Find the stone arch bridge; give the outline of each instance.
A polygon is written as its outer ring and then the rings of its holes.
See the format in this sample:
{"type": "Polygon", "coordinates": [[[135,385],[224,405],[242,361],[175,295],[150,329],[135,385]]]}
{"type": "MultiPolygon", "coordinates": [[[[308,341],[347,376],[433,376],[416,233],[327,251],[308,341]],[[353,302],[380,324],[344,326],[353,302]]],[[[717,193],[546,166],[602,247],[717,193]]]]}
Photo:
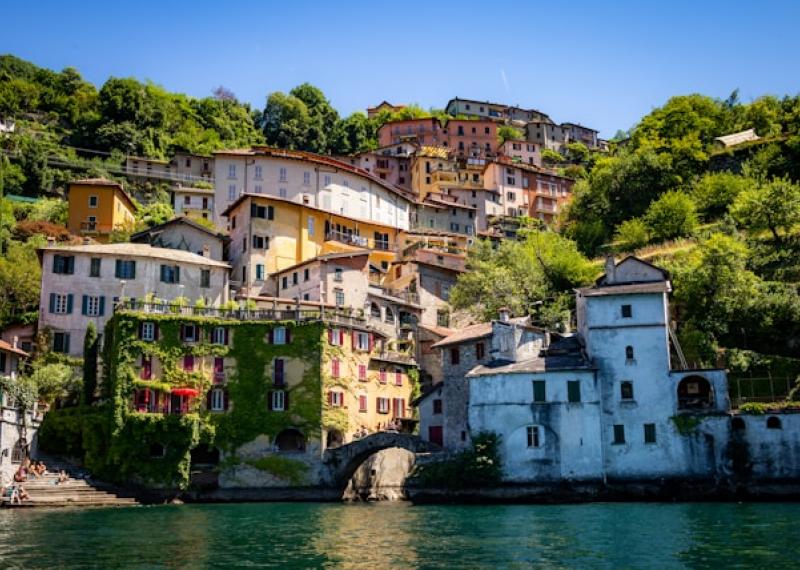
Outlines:
{"type": "Polygon", "coordinates": [[[322,457],[323,470],[321,479],[326,486],[344,489],[358,467],[371,455],[382,450],[392,448],[402,448],[414,453],[437,452],[442,450],[439,446],[423,440],[417,436],[408,434],[389,432],[378,432],[338,447],[326,450],[322,457]]]}

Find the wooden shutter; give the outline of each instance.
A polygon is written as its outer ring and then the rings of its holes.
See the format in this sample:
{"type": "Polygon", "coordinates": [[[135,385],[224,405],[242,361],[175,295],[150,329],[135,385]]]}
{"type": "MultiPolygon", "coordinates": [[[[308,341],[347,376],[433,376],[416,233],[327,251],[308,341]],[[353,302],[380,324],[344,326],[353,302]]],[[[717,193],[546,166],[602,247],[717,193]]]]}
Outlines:
{"type": "Polygon", "coordinates": [[[289,393],[290,392],[286,391],[284,393],[284,411],[288,411],[289,409],[289,393]]]}
{"type": "Polygon", "coordinates": [[[354,329],[351,332],[351,350],[356,350],[357,348],[357,333],[354,329]]]}
{"type": "Polygon", "coordinates": [[[343,347],[344,346],[345,332],[343,328],[340,328],[339,331],[339,345],[343,347]]]}
{"type": "Polygon", "coordinates": [[[183,341],[185,340],[185,325],[181,324],[180,327],[180,340],[183,341]]]}
{"type": "Polygon", "coordinates": [[[374,335],[371,333],[369,333],[369,351],[372,352],[374,347],[374,335]]]}
{"type": "Polygon", "coordinates": [[[73,306],[73,301],[74,295],[72,294],[68,294],[67,297],[67,314],[72,314],[73,306]]]}
{"type": "Polygon", "coordinates": [[[56,298],[56,294],[54,293],[50,293],[49,300],[49,310],[50,314],[55,312],[56,298]]]}
{"type": "Polygon", "coordinates": [[[176,265],[175,267],[174,265],[174,283],[180,283],[180,267],[176,265]]]}
{"type": "Polygon", "coordinates": [[[289,344],[291,341],[291,329],[288,327],[286,327],[285,330],[285,344],[289,344]]]}
{"type": "Polygon", "coordinates": [[[115,277],[117,278],[121,278],[122,276],[121,264],[121,260],[117,259],[116,261],[115,259],[115,277]]]}
{"type": "Polygon", "coordinates": [[[280,386],[284,385],[284,363],[283,359],[275,359],[274,364],[274,376],[273,381],[276,386],[280,386]]]}
{"type": "Polygon", "coordinates": [[[138,327],[138,338],[141,339],[143,338],[143,328],[144,324],[143,322],[139,322],[138,327]]]}
{"type": "Polygon", "coordinates": [[[153,338],[154,340],[158,340],[159,336],[159,325],[156,323],[154,323],[154,327],[153,329],[154,333],[153,334],[153,338]]]}
{"type": "Polygon", "coordinates": [[[82,299],[81,314],[85,317],[88,313],[88,296],[86,295],[82,295],[82,299]]]}
{"type": "Polygon", "coordinates": [[[64,350],[65,354],[70,352],[70,334],[68,333],[64,333],[64,350]]]}
{"type": "Polygon", "coordinates": [[[135,279],[136,273],[136,261],[129,261],[130,269],[130,273],[129,278],[131,279],[135,279]]]}
{"type": "Polygon", "coordinates": [[[206,408],[210,411],[212,408],[212,399],[213,389],[210,389],[207,394],[206,408]]]}
{"type": "Polygon", "coordinates": [[[99,300],[99,316],[104,316],[105,306],[105,297],[100,295],[99,300]]]}
{"type": "Polygon", "coordinates": [[[329,390],[327,393],[327,402],[330,407],[333,403],[333,392],[329,390]]]}

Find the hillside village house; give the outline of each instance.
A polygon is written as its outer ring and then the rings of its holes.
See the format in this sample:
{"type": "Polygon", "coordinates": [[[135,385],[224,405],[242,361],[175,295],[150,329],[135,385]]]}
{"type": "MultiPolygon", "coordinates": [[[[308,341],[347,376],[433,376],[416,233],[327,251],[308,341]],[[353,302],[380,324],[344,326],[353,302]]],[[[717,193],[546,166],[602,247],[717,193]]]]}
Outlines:
{"type": "Polygon", "coordinates": [[[373,174],[334,159],[310,153],[257,146],[250,149],[219,151],[215,153],[215,180],[214,221],[220,229],[225,227],[223,213],[244,194],[262,194],[316,208],[320,210],[402,229],[408,229],[413,199],[408,193],[392,185],[373,174]]]}
{"type": "Polygon", "coordinates": [[[54,351],[75,356],[82,356],[85,332],[89,322],[93,322],[101,335],[113,311],[114,303],[124,298],[144,301],[148,295],[169,301],[181,297],[188,299],[190,304],[202,298],[207,306],[218,305],[228,300],[228,264],[186,251],[153,247],[148,244],[132,243],[68,246],[57,246],[52,243],[39,250],[42,272],[38,329],[49,333],[50,348],[54,351]]]}
{"type": "Polygon", "coordinates": [[[176,186],[171,192],[173,197],[173,207],[175,214],[179,216],[183,215],[196,217],[209,220],[213,220],[214,206],[214,190],[211,188],[201,188],[180,186],[176,186]]]}
{"type": "Polygon", "coordinates": [[[449,119],[445,124],[435,117],[387,122],[378,129],[379,145],[383,147],[404,142],[427,146],[441,146],[450,149],[455,156],[463,158],[491,158],[497,155],[498,146],[497,131],[497,122],[489,120],[475,120],[449,119]]]}
{"type": "Polygon", "coordinates": [[[488,163],[484,172],[485,185],[497,191],[501,197],[503,208],[502,215],[513,217],[518,216],[528,216],[548,222],[552,221],[562,205],[569,199],[574,180],[556,174],[537,167],[504,161],[488,163]]]}
{"type": "Polygon", "coordinates": [[[474,236],[477,232],[477,224],[476,207],[462,203],[456,196],[448,194],[441,194],[430,192],[426,197],[416,205],[416,216],[414,227],[444,231],[455,233],[462,233],[468,236],[474,236]]]}
{"type": "Polygon", "coordinates": [[[524,140],[508,140],[504,141],[500,148],[500,154],[506,157],[515,163],[519,163],[542,167],[540,145],[524,140]]]}
{"type": "Polygon", "coordinates": [[[170,161],[154,158],[131,156],[126,157],[126,173],[131,176],[144,179],[150,179],[158,181],[165,180],[190,185],[194,182],[204,182],[213,183],[214,169],[214,158],[210,156],[193,154],[185,152],[176,152],[170,161]]]}
{"type": "Polygon", "coordinates": [[[517,125],[534,121],[551,120],[547,115],[534,109],[523,109],[519,107],[485,101],[454,98],[446,104],[445,111],[452,116],[458,116],[462,115],[480,117],[517,125]]]}
{"type": "Polygon", "coordinates": [[[360,218],[334,214],[316,207],[295,202],[290,199],[258,194],[244,194],[222,214],[229,220],[230,238],[229,256],[232,268],[232,282],[242,296],[268,296],[276,294],[269,276],[285,268],[321,255],[365,249],[370,250],[370,259],[375,266],[385,271],[396,255],[400,230],[393,226],[360,218]]]}
{"type": "Polygon", "coordinates": [[[77,180],[69,183],[68,198],[68,219],[67,228],[72,234],[91,238],[102,243],[107,243],[110,235],[114,230],[131,229],[135,223],[136,206],[130,197],[119,183],[100,178],[77,180]]]}
{"type": "Polygon", "coordinates": [[[340,161],[349,163],[353,166],[374,174],[380,179],[407,191],[411,191],[411,178],[410,167],[411,159],[418,149],[418,145],[404,142],[387,146],[346,157],[336,157],[340,161]]]}
{"type": "Polygon", "coordinates": [[[561,126],[567,130],[568,143],[578,142],[584,144],[589,150],[595,150],[599,148],[598,131],[577,123],[565,122],[561,126]]]}
{"type": "Polygon", "coordinates": [[[228,238],[225,234],[211,229],[184,216],[179,216],[161,224],[156,225],[132,235],[130,239],[131,243],[143,243],[159,248],[176,249],[194,253],[218,261],[224,261],[228,238]]]}
{"type": "Polygon", "coordinates": [[[373,107],[367,107],[367,115],[369,119],[375,118],[379,114],[384,111],[391,113],[395,113],[400,111],[404,109],[406,105],[393,105],[388,102],[384,100],[379,104],[373,107]]]}

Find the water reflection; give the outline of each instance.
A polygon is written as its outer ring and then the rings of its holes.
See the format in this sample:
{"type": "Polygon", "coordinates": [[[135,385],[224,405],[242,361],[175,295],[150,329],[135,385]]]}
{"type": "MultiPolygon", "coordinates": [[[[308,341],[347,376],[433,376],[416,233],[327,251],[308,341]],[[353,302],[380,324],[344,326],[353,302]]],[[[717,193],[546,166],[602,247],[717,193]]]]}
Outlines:
{"type": "Polygon", "coordinates": [[[413,506],[402,504],[273,504],[195,505],[95,510],[0,510],[0,568],[38,568],[51,566],[67,568],[215,568],[246,567],[293,568],[524,568],[579,567],[602,568],[633,567],[675,568],[680,567],[706,568],[751,566],[779,568],[800,566],[796,530],[800,522],[800,506],[793,504],[600,504],[543,506],[413,506]]]}

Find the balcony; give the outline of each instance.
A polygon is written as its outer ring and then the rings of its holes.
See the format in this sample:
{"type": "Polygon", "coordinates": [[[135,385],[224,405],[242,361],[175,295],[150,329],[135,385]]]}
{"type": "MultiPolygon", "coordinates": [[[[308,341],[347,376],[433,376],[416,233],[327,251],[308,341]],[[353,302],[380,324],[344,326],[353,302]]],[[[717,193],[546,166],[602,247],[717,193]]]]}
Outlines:
{"type": "Polygon", "coordinates": [[[387,350],[371,354],[371,358],[381,361],[406,365],[416,365],[415,357],[408,352],[387,350]]]}
{"type": "Polygon", "coordinates": [[[107,234],[112,232],[114,228],[111,224],[101,224],[97,222],[85,222],[80,222],[80,230],[82,234],[107,234]]]}
{"type": "Polygon", "coordinates": [[[373,294],[396,299],[406,303],[417,305],[419,304],[419,294],[410,291],[404,290],[393,289],[371,282],[369,286],[368,292],[373,294]]]}
{"type": "Polygon", "coordinates": [[[358,247],[382,251],[397,251],[396,243],[388,240],[378,240],[356,235],[352,233],[333,230],[329,230],[325,237],[326,241],[334,241],[358,247]]]}

